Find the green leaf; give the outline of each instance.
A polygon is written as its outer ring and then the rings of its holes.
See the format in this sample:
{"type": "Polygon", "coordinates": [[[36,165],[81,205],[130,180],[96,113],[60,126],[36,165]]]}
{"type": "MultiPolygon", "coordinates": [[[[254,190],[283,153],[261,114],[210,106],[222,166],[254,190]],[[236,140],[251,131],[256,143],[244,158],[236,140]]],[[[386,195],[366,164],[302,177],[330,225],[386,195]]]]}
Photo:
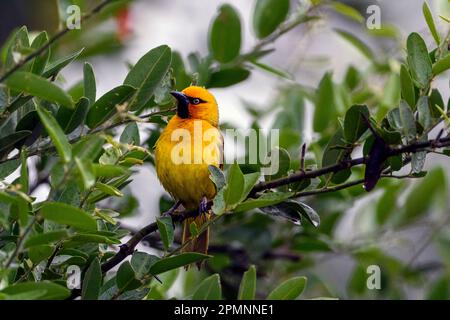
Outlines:
{"type": "Polygon", "coordinates": [[[135,272],[136,276],[138,279],[142,279],[149,274],[150,274],[150,269],[156,262],[160,260],[160,258],[159,257],[142,252],[135,252],[132,256],[131,261],[131,265],[135,272]]]}
{"type": "Polygon", "coordinates": [[[194,293],[192,297],[193,300],[222,300],[222,293],[221,289],[220,278],[218,274],[215,274],[208,277],[202,281],[194,293]]]}
{"type": "Polygon", "coordinates": [[[289,154],[287,150],[279,147],[276,147],[270,151],[270,157],[271,161],[269,165],[265,167],[265,175],[264,177],[266,181],[274,180],[282,177],[287,175],[290,168],[291,163],[291,159],[289,154]]]}
{"type": "Polygon", "coordinates": [[[404,135],[405,135],[408,141],[411,141],[415,139],[417,132],[415,120],[414,115],[411,109],[407,103],[403,100],[401,100],[399,108],[399,113],[404,135]]]}
{"type": "Polygon", "coordinates": [[[267,297],[267,300],[293,300],[300,296],[304,290],[306,285],[307,281],[306,277],[294,277],[288,280],[287,280],[282,283],[271,292],[269,294],[267,297]]]}
{"type": "Polygon", "coordinates": [[[56,119],[63,130],[67,134],[73,132],[79,125],[83,124],[84,121],[89,108],[90,101],[87,98],[83,97],[76,103],[75,109],[73,110],[65,108],[59,108],[56,115],[56,119]]]}
{"type": "Polygon", "coordinates": [[[359,23],[363,23],[365,20],[363,16],[361,15],[359,11],[352,7],[340,2],[333,2],[332,5],[333,9],[337,12],[359,23]]]}
{"type": "Polygon", "coordinates": [[[102,147],[105,142],[104,138],[97,135],[88,136],[79,140],[73,147],[73,155],[81,159],[88,161],[93,161],[97,159],[100,154],[103,150],[102,147]]]}
{"type": "Polygon", "coordinates": [[[358,38],[352,34],[348,32],[343,30],[335,29],[336,32],[344,39],[350,43],[367,58],[370,60],[374,60],[374,55],[371,49],[363,42],[358,38]]]}
{"type": "Polygon", "coordinates": [[[430,128],[433,122],[432,120],[431,111],[430,111],[428,98],[427,96],[423,96],[421,97],[420,97],[417,103],[418,118],[418,122],[421,124],[424,129],[426,129],[430,128]]]}
{"type": "Polygon", "coordinates": [[[190,252],[188,253],[184,253],[166,258],[160,260],[153,264],[150,270],[150,274],[155,275],[174,269],[188,265],[194,263],[199,262],[210,257],[210,256],[198,253],[190,252]]]}
{"type": "Polygon", "coordinates": [[[252,209],[264,207],[274,205],[284,201],[289,198],[294,194],[290,192],[284,193],[286,192],[271,192],[269,193],[263,193],[260,197],[255,199],[253,198],[248,199],[235,207],[234,212],[240,212],[247,211],[252,209]]]}
{"type": "Polygon", "coordinates": [[[89,189],[91,187],[95,184],[96,179],[94,174],[93,171],[91,162],[84,160],[80,159],[77,157],[75,157],[75,162],[77,166],[82,179],[85,190],[89,189]]]}
{"type": "MultiPolygon", "coordinates": [[[[340,162],[344,160],[349,158],[349,145],[344,141],[344,133],[342,128],[338,128],[340,129],[336,132],[328,143],[324,151],[322,161],[322,167],[326,167],[340,162]]],[[[351,169],[346,169],[337,173],[326,175],[328,180],[331,176],[331,181],[336,184],[342,183],[346,181],[350,177],[351,173],[351,169]]]]}
{"type": "Polygon", "coordinates": [[[336,109],[334,101],[334,87],[331,74],[330,73],[326,73],[321,80],[318,87],[316,94],[316,100],[314,114],[313,125],[314,131],[319,132],[323,132],[330,124],[330,122],[335,120],[336,109]]]}
{"type": "Polygon", "coordinates": [[[426,22],[435,41],[438,47],[440,44],[440,37],[435,25],[432,14],[428,5],[427,2],[424,2],[422,8],[423,14],[425,18],[426,22]]]}
{"type": "Polygon", "coordinates": [[[114,178],[128,173],[128,170],[124,167],[118,165],[102,164],[97,164],[93,163],[92,166],[93,171],[96,177],[114,178]]]}
{"type": "Polygon", "coordinates": [[[421,216],[427,213],[428,209],[435,205],[441,204],[442,206],[446,204],[446,181],[445,174],[442,168],[437,168],[432,170],[423,178],[417,181],[410,193],[408,195],[405,201],[404,210],[396,216],[398,225],[404,225],[409,223],[421,216]]]}
{"type": "Polygon", "coordinates": [[[53,243],[58,241],[64,239],[68,238],[69,236],[68,232],[65,230],[56,230],[54,231],[50,231],[40,234],[33,235],[28,238],[25,242],[24,247],[27,248],[40,245],[53,243]]]}
{"type": "Polygon", "coordinates": [[[414,82],[419,88],[424,89],[428,88],[430,79],[432,78],[432,66],[431,62],[426,45],[424,41],[419,34],[415,33],[411,33],[408,37],[407,42],[407,58],[408,64],[410,68],[412,78],[414,82]]]}
{"type": "MultiPolygon", "coordinates": [[[[51,51],[49,47],[48,49],[38,56],[33,60],[32,65],[30,71],[35,74],[41,74],[45,68],[50,56],[51,51]]],[[[42,47],[48,40],[48,36],[46,31],[43,31],[37,35],[33,41],[30,47],[36,50],[42,47]]]]}
{"type": "Polygon", "coordinates": [[[56,76],[62,69],[72,62],[81,54],[84,49],[82,49],[78,51],[49,64],[42,75],[44,78],[48,78],[56,76]]]}
{"type": "Polygon", "coordinates": [[[411,77],[406,66],[402,63],[400,71],[401,93],[402,98],[407,101],[411,108],[415,108],[415,94],[414,85],[412,81],[411,77]]]}
{"type": "Polygon", "coordinates": [[[215,59],[223,64],[231,61],[236,58],[239,54],[241,43],[241,25],[239,16],[236,10],[230,5],[226,4],[219,7],[219,12],[212,23],[209,32],[209,49],[215,59]]]}
{"type": "Polygon", "coordinates": [[[84,65],[83,72],[84,76],[83,80],[84,88],[84,98],[85,96],[89,100],[91,104],[94,104],[96,99],[96,82],[94,72],[91,64],[90,64],[86,62],[84,65]]]}
{"type": "Polygon", "coordinates": [[[49,101],[57,103],[65,107],[70,108],[74,108],[74,103],[69,95],[62,89],[46,79],[35,74],[26,72],[19,71],[14,73],[5,81],[8,87],[12,89],[32,95],[49,101]]]}
{"type": "Polygon", "coordinates": [[[240,67],[231,67],[227,68],[223,68],[217,71],[211,73],[209,80],[206,87],[211,88],[221,88],[231,86],[245,80],[249,77],[250,73],[247,69],[240,67]]]}
{"type": "Polygon", "coordinates": [[[71,146],[68,141],[63,131],[55,119],[48,110],[42,108],[42,107],[38,106],[37,111],[41,121],[55,146],[58,153],[62,160],[66,163],[70,161],[72,157],[72,151],[71,146]]]}
{"type": "Polygon", "coordinates": [[[254,265],[251,265],[247,271],[245,272],[241,281],[238,293],[238,300],[253,300],[255,299],[256,289],[256,269],[254,265]]]}
{"type": "Polygon", "coordinates": [[[378,201],[376,207],[376,220],[379,225],[382,225],[387,222],[390,217],[398,211],[397,206],[397,202],[399,197],[399,193],[403,190],[404,184],[402,183],[391,185],[386,187],[383,194],[378,201]]]}
{"type": "Polygon", "coordinates": [[[28,255],[31,261],[36,265],[40,263],[42,261],[46,260],[51,256],[54,251],[54,247],[50,245],[40,245],[38,246],[33,246],[28,249],[28,255]]]}
{"type": "Polygon", "coordinates": [[[12,160],[4,162],[0,164],[0,179],[2,179],[9,176],[11,174],[18,168],[21,163],[21,160],[19,159],[14,159],[16,160],[12,160]]]}
{"type": "Polygon", "coordinates": [[[224,190],[224,200],[227,205],[232,206],[240,202],[243,193],[244,187],[244,176],[238,164],[234,163],[229,169],[227,179],[227,184],[224,190]]]}
{"type": "Polygon", "coordinates": [[[432,68],[433,75],[435,75],[435,76],[449,69],[450,69],[450,55],[448,52],[444,57],[435,63],[432,68]]]}
{"type": "Polygon", "coordinates": [[[23,294],[32,291],[46,291],[45,295],[39,297],[40,300],[62,300],[70,296],[70,291],[66,288],[62,286],[52,282],[48,281],[43,281],[41,282],[28,282],[20,283],[7,287],[0,292],[10,295],[23,294]]]}
{"type": "Polygon", "coordinates": [[[344,121],[344,137],[346,141],[350,143],[354,143],[358,141],[358,140],[364,133],[368,128],[367,122],[370,116],[369,111],[366,105],[354,105],[348,109],[345,116],[344,121]]]}
{"type": "Polygon", "coordinates": [[[133,122],[127,125],[124,129],[120,137],[120,142],[126,144],[136,145],[139,146],[140,144],[140,139],[139,130],[137,124],[133,122]]]}
{"type": "Polygon", "coordinates": [[[289,12],[290,0],[257,0],[253,14],[253,28],[256,35],[259,39],[265,38],[274,32],[281,23],[285,20],[289,12]]]}
{"type": "Polygon", "coordinates": [[[160,233],[161,239],[165,248],[169,249],[173,242],[174,238],[174,231],[172,219],[170,216],[166,217],[156,218],[158,228],[160,233]]]}
{"type": "Polygon", "coordinates": [[[224,174],[222,170],[215,166],[211,165],[209,165],[208,168],[209,172],[211,173],[210,178],[214,183],[216,187],[217,190],[219,190],[223,188],[225,186],[226,182],[224,174]]]}
{"type": "Polygon", "coordinates": [[[136,278],[135,272],[132,267],[130,263],[131,262],[126,261],[125,262],[121,264],[117,272],[116,279],[116,284],[120,292],[129,291],[140,287],[141,286],[141,282],[136,278]]]}
{"type": "Polygon", "coordinates": [[[123,193],[117,188],[111,185],[106,184],[99,182],[98,181],[95,185],[96,189],[97,188],[104,193],[108,195],[122,197],[123,195],[123,193]]]}
{"type": "Polygon", "coordinates": [[[244,187],[242,195],[240,201],[241,201],[245,200],[258,180],[260,176],[260,172],[255,172],[253,173],[245,174],[244,177],[244,187]]]}
{"type": "Polygon", "coordinates": [[[130,86],[126,85],[122,85],[113,89],[106,93],[95,102],[90,108],[87,114],[86,119],[86,125],[91,129],[97,127],[109,119],[118,112],[116,106],[125,103],[136,91],[136,89],[130,86]]]}
{"type": "Polygon", "coordinates": [[[65,225],[68,225],[77,229],[86,230],[90,230],[94,231],[97,230],[97,225],[96,221],[93,216],[80,209],[79,208],[62,203],[52,202],[45,202],[42,206],[40,210],[41,215],[46,219],[65,225]]]}
{"type": "Polygon", "coordinates": [[[21,141],[22,141],[28,137],[32,132],[30,131],[25,130],[23,131],[18,131],[4,137],[0,138],[0,154],[4,152],[8,152],[14,149],[14,145],[21,141]]]}
{"type": "Polygon", "coordinates": [[[102,273],[100,264],[98,258],[94,258],[86,272],[83,280],[81,296],[82,300],[97,300],[99,296],[102,283],[102,273]]]}
{"type": "Polygon", "coordinates": [[[150,99],[153,95],[156,89],[163,79],[168,71],[171,63],[171,51],[169,47],[165,45],[162,45],[151,50],[140,59],[129,72],[124,81],[124,85],[128,85],[138,89],[135,96],[130,104],[130,110],[134,111],[144,106],[150,99]]]}

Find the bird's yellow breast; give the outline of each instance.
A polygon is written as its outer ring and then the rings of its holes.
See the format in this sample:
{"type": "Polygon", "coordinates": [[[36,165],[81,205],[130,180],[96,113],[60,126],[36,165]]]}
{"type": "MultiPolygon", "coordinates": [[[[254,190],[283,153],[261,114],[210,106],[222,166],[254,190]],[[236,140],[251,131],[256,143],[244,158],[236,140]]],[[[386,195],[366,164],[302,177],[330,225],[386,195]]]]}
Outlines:
{"type": "Polygon", "coordinates": [[[162,133],[155,146],[155,155],[156,171],[159,179],[165,189],[177,200],[181,200],[186,208],[196,208],[203,196],[212,199],[215,195],[216,191],[213,183],[209,178],[209,174],[208,165],[220,166],[222,162],[223,152],[223,141],[219,130],[208,122],[204,120],[194,119],[183,119],[175,115],[169,122],[167,126],[162,133]]]}

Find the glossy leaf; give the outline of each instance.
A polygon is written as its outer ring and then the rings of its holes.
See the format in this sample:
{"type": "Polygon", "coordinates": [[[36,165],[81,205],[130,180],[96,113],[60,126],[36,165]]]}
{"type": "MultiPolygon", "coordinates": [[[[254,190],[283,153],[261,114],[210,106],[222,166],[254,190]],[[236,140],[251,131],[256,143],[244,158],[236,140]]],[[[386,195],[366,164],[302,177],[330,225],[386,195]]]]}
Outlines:
{"type": "Polygon", "coordinates": [[[115,88],[106,93],[95,102],[90,108],[87,114],[86,119],[86,125],[91,129],[97,127],[109,119],[118,112],[116,106],[124,103],[129,100],[136,90],[132,87],[127,85],[123,85],[115,88]]]}
{"type": "Polygon", "coordinates": [[[406,101],[407,101],[411,108],[415,108],[415,94],[414,85],[411,78],[410,74],[405,65],[402,64],[400,71],[401,93],[402,98],[406,101]]]}
{"type": "Polygon", "coordinates": [[[71,146],[68,141],[63,131],[59,125],[56,120],[49,111],[41,107],[37,107],[37,111],[40,119],[52,141],[53,142],[58,153],[62,160],[67,163],[71,160],[72,156],[72,151],[71,146]]]}
{"type": "Polygon", "coordinates": [[[153,95],[157,87],[162,81],[169,69],[171,62],[171,51],[169,47],[165,45],[162,45],[151,50],[142,57],[138,61],[129,72],[124,81],[124,85],[128,85],[137,89],[136,93],[130,104],[130,109],[133,111],[141,108],[148,102],[153,95]]]}
{"type": "Polygon", "coordinates": [[[19,71],[14,73],[9,77],[7,78],[6,83],[9,88],[22,92],[53,102],[57,103],[65,107],[70,108],[74,108],[74,103],[69,95],[62,89],[46,79],[35,74],[26,72],[19,71]]]}
{"type": "Polygon", "coordinates": [[[40,209],[40,213],[44,218],[64,225],[68,225],[73,227],[77,229],[86,230],[97,230],[97,224],[95,219],[89,214],[79,208],[62,203],[52,202],[45,202],[40,209]]]}
{"type": "Polygon", "coordinates": [[[94,104],[96,99],[96,82],[94,72],[91,64],[90,64],[86,62],[84,65],[83,71],[84,77],[83,76],[84,98],[85,96],[89,100],[91,104],[94,104]]]}
{"type": "Polygon", "coordinates": [[[158,228],[160,233],[161,239],[165,248],[168,249],[170,248],[173,242],[174,238],[174,231],[172,219],[169,215],[169,217],[161,217],[156,219],[158,228]]]}
{"type": "Polygon", "coordinates": [[[350,143],[354,143],[358,141],[358,140],[368,128],[368,124],[367,123],[369,119],[370,115],[367,106],[363,105],[354,105],[347,110],[344,121],[344,137],[346,141],[350,143]]]}

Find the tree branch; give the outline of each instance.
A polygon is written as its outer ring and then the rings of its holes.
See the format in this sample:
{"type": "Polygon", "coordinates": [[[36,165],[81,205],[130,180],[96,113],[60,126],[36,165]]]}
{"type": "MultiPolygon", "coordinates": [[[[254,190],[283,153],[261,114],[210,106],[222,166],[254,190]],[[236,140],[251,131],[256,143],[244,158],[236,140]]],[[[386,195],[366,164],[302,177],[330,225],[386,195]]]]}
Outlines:
{"type": "MultiPolygon", "coordinates": [[[[343,161],[337,164],[312,171],[301,171],[285,177],[271,181],[258,183],[252,190],[249,197],[259,192],[270,189],[286,185],[306,179],[317,177],[331,173],[335,173],[351,167],[363,164],[367,161],[367,156],[355,159],[343,161]]],[[[121,246],[119,252],[109,260],[102,265],[102,271],[106,272],[116,266],[128,256],[134,252],[136,246],[143,238],[152,233],[157,231],[157,224],[154,222],[141,229],[125,244],[121,246]]],[[[412,153],[419,152],[427,148],[438,148],[450,146],[450,137],[445,137],[437,140],[430,140],[426,142],[417,142],[396,148],[392,148],[389,154],[392,156],[404,153],[412,153]]],[[[364,182],[363,180],[357,180],[348,183],[332,187],[299,193],[295,194],[294,197],[308,196],[323,193],[336,191],[360,184],[364,182]]],[[[181,222],[186,219],[198,215],[198,209],[178,213],[170,214],[174,222],[181,222]]],[[[397,176],[383,175],[384,178],[405,178],[410,176],[397,176]]],[[[210,209],[213,201],[209,201],[206,208],[210,209]]]]}

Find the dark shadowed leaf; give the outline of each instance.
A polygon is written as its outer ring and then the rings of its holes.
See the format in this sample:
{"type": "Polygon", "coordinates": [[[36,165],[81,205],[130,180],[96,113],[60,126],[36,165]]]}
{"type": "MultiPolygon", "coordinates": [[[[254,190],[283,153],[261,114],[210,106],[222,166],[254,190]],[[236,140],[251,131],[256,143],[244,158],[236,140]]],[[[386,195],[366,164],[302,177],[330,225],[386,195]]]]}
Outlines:
{"type": "Polygon", "coordinates": [[[94,72],[91,64],[90,64],[86,62],[84,65],[83,71],[84,77],[83,83],[84,91],[84,96],[89,100],[91,104],[95,104],[96,94],[96,82],[94,72]]]}
{"type": "Polygon", "coordinates": [[[238,67],[233,67],[231,68],[225,68],[218,71],[211,73],[207,87],[210,88],[218,88],[231,86],[245,80],[249,77],[250,73],[247,69],[238,67]]]}
{"type": "Polygon", "coordinates": [[[115,88],[106,93],[95,102],[90,108],[87,114],[86,119],[86,125],[91,129],[96,127],[103,123],[109,119],[118,112],[116,106],[120,105],[124,103],[131,98],[131,96],[135,93],[136,89],[130,86],[126,85],[122,85],[115,88]]]}
{"type": "Polygon", "coordinates": [[[415,95],[414,86],[411,77],[407,68],[403,63],[400,70],[401,93],[402,98],[407,101],[411,108],[415,108],[415,95]]]}
{"type": "Polygon", "coordinates": [[[61,70],[66,66],[72,62],[81,54],[84,49],[82,49],[70,55],[69,55],[49,64],[45,70],[42,76],[45,78],[49,78],[54,76],[58,74],[60,70],[61,70]]]}
{"type": "Polygon", "coordinates": [[[99,296],[102,283],[102,274],[100,264],[98,259],[94,258],[86,272],[83,280],[81,298],[84,300],[97,300],[99,296]]]}
{"type": "Polygon", "coordinates": [[[169,249],[173,242],[174,238],[174,231],[172,219],[169,215],[168,217],[161,217],[156,219],[158,228],[160,233],[163,244],[166,249],[169,249]]]}
{"type": "Polygon", "coordinates": [[[57,113],[56,118],[61,127],[66,134],[73,132],[77,127],[83,123],[86,117],[89,107],[90,102],[87,98],[83,97],[77,102],[74,110],[69,109],[65,108],[59,108],[57,113]]]}
{"type": "Polygon", "coordinates": [[[363,105],[354,105],[347,110],[344,121],[344,136],[346,141],[350,143],[354,143],[358,141],[358,140],[368,128],[367,122],[370,116],[367,106],[363,105]]]}
{"type": "Polygon", "coordinates": [[[119,290],[119,291],[123,292],[132,290],[140,287],[141,286],[141,282],[136,278],[135,272],[132,267],[129,261],[125,261],[125,262],[121,264],[117,272],[116,279],[116,284],[119,290]]]}
{"type": "Polygon", "coordinates": [[[37,111],[40,119],[52,141],[53,142],[58,153],[62,160],[67,163],[71,160],[72,156],[72,151],[71,146],[68,141],[66,136],[56,120],[48,110],[42,108],[42,107],[38,106],[37,111]]]}

